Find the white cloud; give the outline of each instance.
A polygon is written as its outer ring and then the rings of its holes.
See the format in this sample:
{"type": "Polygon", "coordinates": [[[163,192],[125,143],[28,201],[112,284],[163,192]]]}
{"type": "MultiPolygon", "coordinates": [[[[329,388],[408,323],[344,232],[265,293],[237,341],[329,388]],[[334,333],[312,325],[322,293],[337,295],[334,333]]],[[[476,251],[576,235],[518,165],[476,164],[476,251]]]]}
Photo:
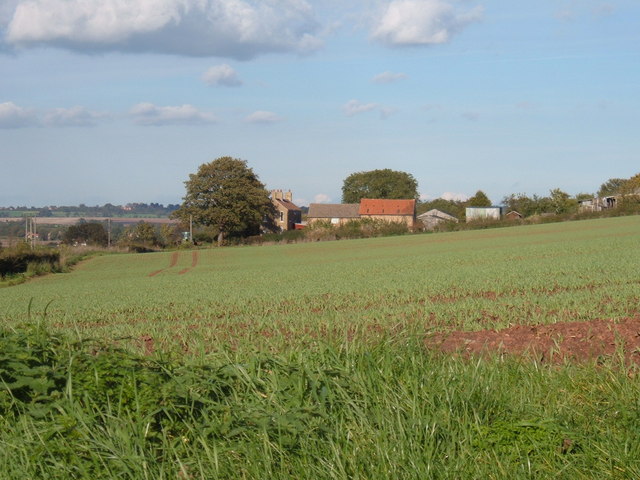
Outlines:
{"type": "Polygon", "coordinates": [[[107,50],[152,52],[198,56],[215,56],[244,59],[271,52],[290,52],[305,53],[318,49],[322,44],[317,32],[319,28],[312,6],[304,0],[19,0],[6,31],[6,41],[15,46],[50,45],[81,51],[96,51],[107,50]]]}
{"type": "Polygon", "coordinates": [[[267,124],[271,124],[279,122],[283,120],[282,118],[275,113],[267,111],[256,111],[245,118],[246,123],[267,124]]]}
{"type": "Polygon", "coordinates": [[[350,117],[362,113],[376,111],[380,114],[380,118],[384,120],[399,110],[394,107],[385,106],[375,103],[363,103],[357,100],[351,100],[342,106],[344,114],[350,117]]]}
{"type": "Polygon", "coordinates": [[[472,23],[479,21],[482,17],[483,9],[479,7],[465,11],[456,8],[451,1],[439,0],[393,0],[386,7],[371,34],[372,38],[390,46],[408,46],[442,44],[448,42],[451,37],[472,23]]]}
{"type": "Polygon", "coordinates": [[[331,197],[325,194],[321,193],[314,196],[314,203],[327,203],[331,201],[331,197]]]}
{"type": "Polygon", "coordinates": [[[403,73],[395,73],[387,71],[374,76],[372,80],[374,83],[383,84],[387,84],[399,81],[407,78],[407,75],[403,73]]]}
{"type": "Polygon", "coordinates": [[[371,111],[376,109],[380,106],[375,103],[368,103],[364,104],[359,101],[354,99],[355,100],[351,100],[344,105],[343,104],[343,109],[344,113],[348,116],[353,116],[357,114],[371,111]]]}
{"type": "Polygon", "coordinates": [[[99,120],[107,117],[107,115],[91,111],[82,106],[78,106],[67,109],[61,108],[55,109],[44,115],[44,123],[49,126],[73,127],[84,126],[95,126],[99,120]]]}
{"type": "Polygon", "coordinates": [[[458,201],[465,201],[469,199],[471,197],[463,193],[445,192],[439,197],[445,200],[458,201]]]}
{"type": "Polygon", "coordinates": [[[234,87],[241,86],[243,83],[234,69],[226,64],[210,67],[203,75],[202,79],[208,86],[221,86],[234,87]]]}
{"type": "Polygon", "coordinates": [[[20,128],[38,125],[39,122],[35,113],[32,109],[23,108],[11,102],[7,102],[3,103],[0,103],[0,128],[10,129],[13,128],[20,128]]]}
{"type": "Polygon", "coordinates": [[[150,103],[139,103],[130,110],[130,114],[136,124],[147,126],[182,125],[198,125],[216,123],[216,118],[212,114],[199,111],[196,107],[189,105],[160,107],[150,103]]]}
{"type": "Polygon", "coordinates": [[[8,24],[13,16],[17,5],[19,4],[20,0],[3,0],[0,4],[0,27],[8,24]]]}

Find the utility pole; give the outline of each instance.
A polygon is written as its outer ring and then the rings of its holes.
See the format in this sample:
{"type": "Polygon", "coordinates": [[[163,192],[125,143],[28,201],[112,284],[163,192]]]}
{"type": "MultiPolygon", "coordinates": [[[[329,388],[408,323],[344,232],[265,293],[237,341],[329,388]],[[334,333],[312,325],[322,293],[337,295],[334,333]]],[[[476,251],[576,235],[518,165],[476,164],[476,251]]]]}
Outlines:
{"type": "Polygon", "coordinates": [[[31,216],[25,215],[25,243],[30,244],[31,248],[34,249],[36,244],[37,227],[36,218],[35,216],[31,216]]]}
{"type": "Polygon", "coordinates": [[[191,214],[190,216],[190,231],[189,229],[190,237],[190,241],[193,245],[193,219],[191,214]]]}
{"type": "Polygon", "coordinates": [[[108,225],[108,230],[107,228],[108,238],[108,248],[112,247],[111,246],[111,218],[109,218],[107,219],[108,225]]]}

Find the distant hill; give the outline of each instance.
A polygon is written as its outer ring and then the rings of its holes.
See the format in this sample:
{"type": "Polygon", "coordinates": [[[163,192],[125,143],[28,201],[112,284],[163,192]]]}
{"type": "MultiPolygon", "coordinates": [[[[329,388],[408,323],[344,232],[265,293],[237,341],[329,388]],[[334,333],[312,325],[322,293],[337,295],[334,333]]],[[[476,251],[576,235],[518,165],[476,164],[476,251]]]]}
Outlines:
{"type": "Polygon", "coordinates": [[[166,218],[174,211],[178,209],[179,205],[170,204],[166,206],[156,203],[131,203],[124,205],[115,205],[108,203],[101,206],[89,206],[82,204],[75,206],[56,206],[34,207],[18,206],[0,207],[0,218],[20,218],[26,215],[41,217],[101,217],[124,218],[130,217],[143,218],[166,218]]]}

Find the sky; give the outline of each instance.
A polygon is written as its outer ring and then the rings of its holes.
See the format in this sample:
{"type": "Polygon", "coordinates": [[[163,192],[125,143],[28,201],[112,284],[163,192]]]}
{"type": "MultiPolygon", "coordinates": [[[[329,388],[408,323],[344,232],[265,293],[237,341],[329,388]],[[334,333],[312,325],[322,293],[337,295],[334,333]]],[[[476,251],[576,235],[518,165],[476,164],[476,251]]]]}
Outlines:
{"type": "Polygon", "coordinates": [[[246,160],[268,189],[292,190],[296,204],[340,203],[342,182],[350,173],[387,168],[411,173],[418,181],[421,198],[463,199],[482,189],[496,205],[510,193],[546,195],[556,187],[571,194],[594,193],[608,178],[627,178],[640,172],[640,3],[636,0],[339,0],[0,0],[0,206],[95,205],[137,202],[180,203],[185,193],[184,182],[203,164],[225,155],[246,160]]]}

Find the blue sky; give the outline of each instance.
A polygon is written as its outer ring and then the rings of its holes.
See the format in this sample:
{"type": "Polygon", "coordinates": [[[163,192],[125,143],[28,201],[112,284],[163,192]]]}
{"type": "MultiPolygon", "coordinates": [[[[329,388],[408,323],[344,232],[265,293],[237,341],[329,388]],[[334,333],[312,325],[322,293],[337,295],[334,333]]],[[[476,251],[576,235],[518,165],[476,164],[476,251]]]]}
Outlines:
{"type": "Polygon", "coordinates": [[[383,168],[407,171],[416,177],[423,198],[462,198],[482,188],[496,204],[508,193],[546,194],[556,186],[570,193],[595,192],[609,177],[625,178],[640,172],[640,3],[636,0],[543,0],[529,3],[498,0],[93,0],[1,0],[0,9],[0,205],[55,205],[142,202],[180,203],[185,181],[201,164],[226,155],[245,159],[269,189],[292,189],[296,203],[339,202],[343,178],[354,172],[383,168]]]}

